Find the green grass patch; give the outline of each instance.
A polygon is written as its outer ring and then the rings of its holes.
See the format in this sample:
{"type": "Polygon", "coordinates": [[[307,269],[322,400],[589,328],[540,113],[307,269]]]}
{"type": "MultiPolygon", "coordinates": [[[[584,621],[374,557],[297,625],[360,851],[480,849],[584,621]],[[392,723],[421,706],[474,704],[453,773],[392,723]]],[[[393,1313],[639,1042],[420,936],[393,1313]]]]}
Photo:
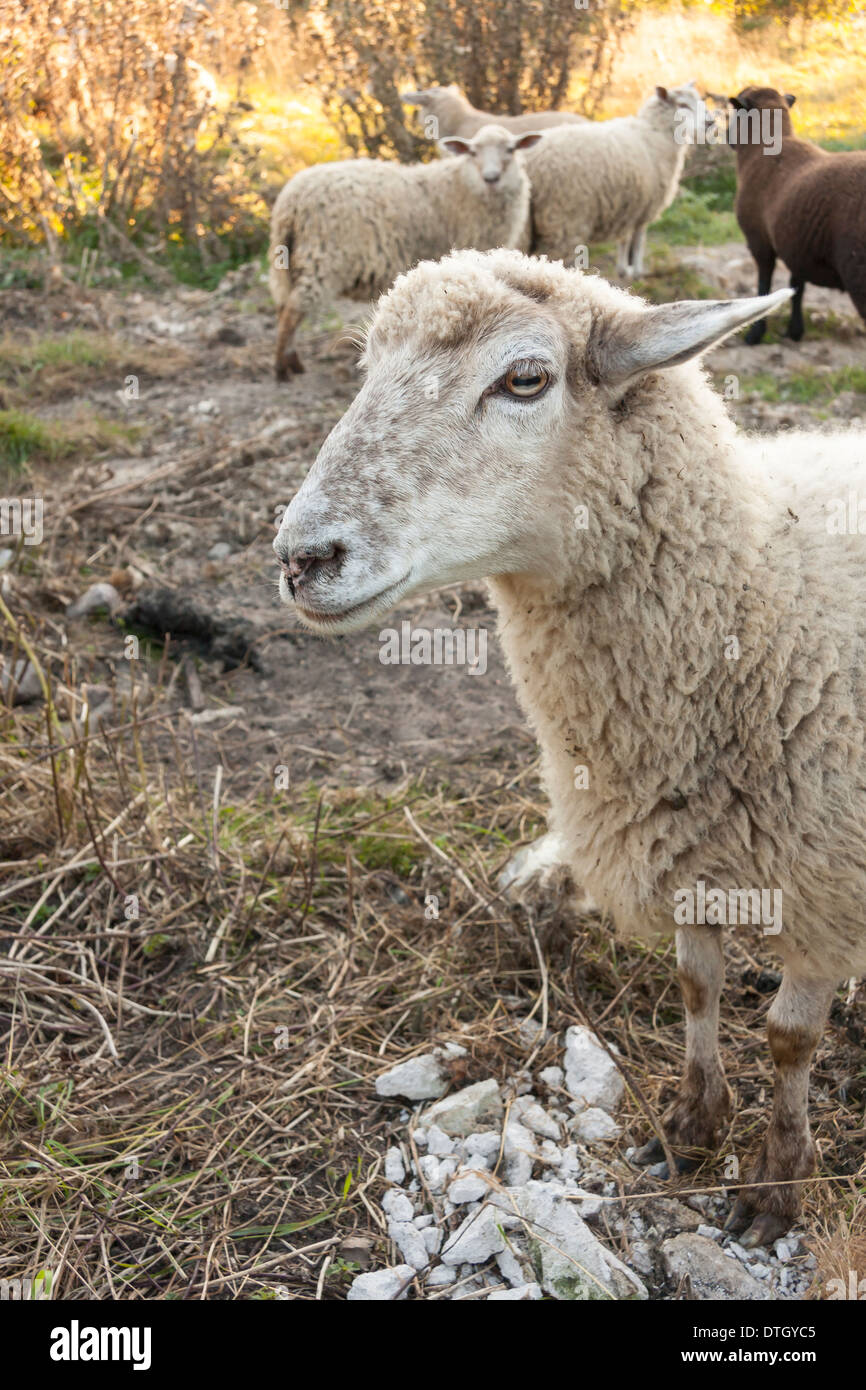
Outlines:
{"type": "Polygon", "coordinates": [[[683,180],[675,201],[650,228],[647,239],[666,245],[717,244],[741,239],[741,233],[733,210],[736,193],[736,170],[733,163],[727,163],[683,180]]]}
{"type": "Polygon", "coordinates": [[[31,463],[53,463],[78,459],[114,448],[126,449],[140,437],[141,428],[116,422],[95,413],[84,415],[69,423],[46,421],[31,413],[14,408],[0,411],[0,470],[14,473],[31,463]]]}
{"type": "Polygon", "coordinates": [[[132,347],[109,334],[82,329],[75,329],[65,333],[5,333],[0,339],[0,380],[9,387],[7,394],[12,405],[55,399],[79,392],[83,387],[108,378],[114,381],[119,389],[123,386],[127,375],[162,377],[173,374],[189,359],[185,350],[174,345],[141,344],[132,347]]]}
{"type": "Polygon", "coordinates": [[[777,403],[790,402],[806,404],[831,398],[842,392],[849,391],[866,396],[866,368],[855,366],[848,366],[826,372],[806,370],[782,378],[767,372],[760,372],[743,377],[740,381],[740,388],[743,395],[758,396],[767,401],[777,403]]]}

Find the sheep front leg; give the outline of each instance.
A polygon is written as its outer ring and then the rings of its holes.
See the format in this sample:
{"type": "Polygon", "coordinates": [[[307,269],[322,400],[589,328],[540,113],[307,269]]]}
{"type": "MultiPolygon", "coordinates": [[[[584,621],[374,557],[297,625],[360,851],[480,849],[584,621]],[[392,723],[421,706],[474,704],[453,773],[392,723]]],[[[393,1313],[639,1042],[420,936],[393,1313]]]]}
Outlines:
{"type": "Polygon", "coordinates": [[[643,275],[645,266],[644,261],[646,238],[646,226],[639,226],[632,235],[629,253],[629,258],[631,279],[643,275]]]}
{"type": "Polygon", "coordinates": [[[303,312],[293,293],[282,307],[278,319],[275,361],[275,377],[278,382],[285,382],[291,373],[301,373],[305,370],[297,352],[292,345],[295,332],[301,320],[303,312]]]}
{"type": "Polygon", "coordinates": [[[617,258],[616,273],[618,278],[622,280],[626,280],[630,279],[630,262],[629,258],[630,246],[630,239],[627,237],[617,243],[617,258]]]}
{"type": "Polygon", "coordinates": [[[790,286],[795,292],[791,304],[791,313],[789,322],[784,335],[793,341],[800,341],[804,333],[804,325],[802,307],[803,296],[805,287],[805,280],[797,281],[796,277],[791,276],[790,286]]]}
{"type": "MultiPolygon", "coordinates": [[[[730,1113],[731,1093],[725,1078],[718,1047],[719,1002],[724,979],[724,963],[720,928],[715,927],[684,927],[676,932],[678,975],[686,1010],[686,1063],[678,1094],[663,1117],[664,1131],[672,1147],[689,1150],[714,1148],[718,1132],[730,1113]]],[[[635,1161],[643,1165],[663,1160],[665,1152],[656,1137],[635,1154],[635,1161]]],[[[690,1155],[677,1160],[680,1171],[696,1166],[695,1156],[690,1155]]]]}
{"type": "MultiPolygon", "coordinates": [[[[775,251],[768,247],[763,247],[758,250],[751,248],[758,267],[758,296],[769,295],[776,259],[775,251]]],[[[757,345],[762,339],[766,330],[766,319],[761,319],[752,323],[745,336],[746,345],[757,345]]]]}
{"type": "Polygon", "coordinates": [[[836,985],[833,981],[802,978],[786,968],[779,991],[768,1013],[768,1040],[774,1064],[774,1094],[772,1118],[759,1157],[748,1184],[740,1192],[727,1223],[727,1229],[738,1230],[749,1226],[739,1243],[746,1248],[768,1244],[786,1232],[797,1217],[800,1208],[801,1180],[813,1174],[817,1157],[808,1122],[808,1086],[811,1061],[822,1034],[836,985]]]}

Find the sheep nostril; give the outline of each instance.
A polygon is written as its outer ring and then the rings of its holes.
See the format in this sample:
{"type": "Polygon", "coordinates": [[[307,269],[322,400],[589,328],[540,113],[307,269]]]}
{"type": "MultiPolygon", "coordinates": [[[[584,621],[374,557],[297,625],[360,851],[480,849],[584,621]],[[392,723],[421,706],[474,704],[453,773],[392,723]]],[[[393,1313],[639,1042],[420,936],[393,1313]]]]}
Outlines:
{"type": "Polygon", "coordinates": [[[328,543],[293,552],[285,559],[280,560],[281,571],[291,585],[311,577],[318,571],[328,566],[343,553],[343,547],[336,543],[328,543]]]}

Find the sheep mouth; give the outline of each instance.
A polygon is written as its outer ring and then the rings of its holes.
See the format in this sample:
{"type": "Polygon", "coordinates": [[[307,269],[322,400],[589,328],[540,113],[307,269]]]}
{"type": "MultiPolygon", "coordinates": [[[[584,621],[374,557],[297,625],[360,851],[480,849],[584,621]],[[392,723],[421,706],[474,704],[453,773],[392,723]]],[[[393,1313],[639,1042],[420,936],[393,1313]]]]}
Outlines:
{"type": "Polygon", "coordinates": [[[295,597],[293,605],[304,626],[321,633],[337,634],[360,629],[389,610],[399,599],[409,585],[410,571],[399,580],[357,604],[341,609],[317,609],[306,606],[295,597]]]}

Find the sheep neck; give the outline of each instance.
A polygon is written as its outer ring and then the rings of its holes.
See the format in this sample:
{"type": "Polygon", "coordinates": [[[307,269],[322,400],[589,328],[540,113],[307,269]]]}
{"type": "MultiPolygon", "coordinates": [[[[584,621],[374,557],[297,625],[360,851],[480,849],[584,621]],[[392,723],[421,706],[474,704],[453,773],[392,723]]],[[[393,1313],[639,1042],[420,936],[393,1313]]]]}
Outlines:
{"type": "MultiPolygon", "coordinates": [[[[692,393],[712,425],[701,438],[681,444],[665,408],[641,412],[622,425],[640,445],[633,452],[610,441],[611,455],[625,460],[615,477],[603,480],[590,504],[590,530],[573,533],[573,497],[567,501],[556,574],[509,574],[490,581],[500,620],[500,634],[518,695],[550,762],[591,768],[595,794],[603,801],[621,800],[628,817],[675,793],[680,772],[698,767],[732,739],[736,723],[736,690],[749,680],[769,641],[765,603],[772,580],[763,560],[770,527],[766,498],[737,463],[733,429],[715,395],[705,387],[692,393]],[[735,637],[740,654],[733,668],[725,646],[735,637]],[[665,748],[663,767],[647,750],[665,748]]],[[[670,411],[696,378],[682,370],[667,374],[661,392],[670,411]]]]}

